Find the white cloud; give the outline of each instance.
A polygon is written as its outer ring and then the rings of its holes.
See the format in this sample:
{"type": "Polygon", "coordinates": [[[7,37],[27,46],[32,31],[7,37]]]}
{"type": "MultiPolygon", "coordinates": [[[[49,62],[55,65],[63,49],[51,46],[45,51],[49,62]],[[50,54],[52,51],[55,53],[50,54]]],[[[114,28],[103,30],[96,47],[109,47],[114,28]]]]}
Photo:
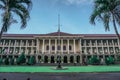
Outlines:
{"type": "Polygon", "coordinates": [[[56,2],[61,2],[67,5],[75,5],[73,4],[77,5],[81,5],[79,4],[85,5],[83,4],[87,5],[85,4],[90,4],[94,1],[92,0],[53,0],[56,2]]]}
{"type": "Polygon", "coordinates": [[[63,0],[65,1],[69,4],[89,4],[94,0],[63,0]]]}

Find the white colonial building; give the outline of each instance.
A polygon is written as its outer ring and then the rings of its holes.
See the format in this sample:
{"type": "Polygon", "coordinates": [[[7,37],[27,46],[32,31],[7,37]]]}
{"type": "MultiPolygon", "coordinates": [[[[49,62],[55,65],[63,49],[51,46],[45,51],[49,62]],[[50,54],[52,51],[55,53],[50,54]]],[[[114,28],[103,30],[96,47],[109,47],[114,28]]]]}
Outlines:
{"type": "Polygon", "coordinates": [[[56,60],[58,56],[61,56],[62,63],[79,63],[81,64],[87,61],[91,56],[96,55],[97,55],[97,57],[104,60],[105,58],[106,57],[111,56],[115,58],[116,59],[120,56],[119,51],[120,45],[117,36],[114,34],[72,34],[61,32],[57,31],[59,32],[55,32],[46,34],[4,34],[0,43],[0,52],[1,50],[0,58],[11,57],[16,58],[14,59],[18,58],[19,55],[24,52],[24,53],[26,56],[26,58],[29,58],[31,56],[35,56],[36,62],[39,63],[56,63],[56,60]]]}

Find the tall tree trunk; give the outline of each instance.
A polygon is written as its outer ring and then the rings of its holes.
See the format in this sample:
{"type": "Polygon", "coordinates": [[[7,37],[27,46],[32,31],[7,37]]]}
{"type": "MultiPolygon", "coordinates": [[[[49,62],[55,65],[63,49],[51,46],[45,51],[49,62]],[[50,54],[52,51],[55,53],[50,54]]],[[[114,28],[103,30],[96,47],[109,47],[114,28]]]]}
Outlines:
{"type": "Polygon", "coordinates": [[[0,33],[0,43],[1,43],[3,31],[3,26],[0,33]]]}
{"type": "Polygon", "coordinates": [[[120,36],[118,31],[117,28],[115,19],[114,14],[112,15],[113,19],[113,26],[116,34],[118,38],[118,42],[119,44],[118,45],[120,50],[120,36]]]}

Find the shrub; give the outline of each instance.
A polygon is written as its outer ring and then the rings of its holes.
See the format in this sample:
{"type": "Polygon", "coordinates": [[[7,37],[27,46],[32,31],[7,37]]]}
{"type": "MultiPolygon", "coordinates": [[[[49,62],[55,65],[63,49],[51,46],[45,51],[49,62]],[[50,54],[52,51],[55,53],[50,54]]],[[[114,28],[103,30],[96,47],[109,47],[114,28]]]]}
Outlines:
{"type": "Polygon", "coordinates": [[[9,63],[9,58],[5,58],[4,63],[6,65],[10,64],[9,63]]]}
{"type": "Polygon", "coordinates": [[[11,64],[9,65],[14,65],[14,58],[11,58],[9,63],[11,64]]]}
{"type": "Polygon", "coordinates": [[[0,65],[4,64],[3,63],[3,59],[1,57],[0,59],[0,65]]]}
{"type": "Polygon", "coordinates": [[[110,57],[105,58],[105,62],[107,65],[114,64],[114,62],[115,62],[113,57],[109,56],[110,57]]]}
{"type": "Polygon", "coordinates": [[[22,64],[26,62],[26,59],[24,53],[22,53],[17,59],[16,63],[18,64],[22,64]]]}
{"type": "Polygon", "coordinates": [[[100,60],[96,57],[98,56],[92,56],[89,60],[89,64],[93,65],[97,65],[100,64],[100,60]]]}
{"type": "Polygon", "coordinates": [[[33,56],[31,56],[27,64],[30,65],[36,64],[35,63],[35,57],[33,56]]]}

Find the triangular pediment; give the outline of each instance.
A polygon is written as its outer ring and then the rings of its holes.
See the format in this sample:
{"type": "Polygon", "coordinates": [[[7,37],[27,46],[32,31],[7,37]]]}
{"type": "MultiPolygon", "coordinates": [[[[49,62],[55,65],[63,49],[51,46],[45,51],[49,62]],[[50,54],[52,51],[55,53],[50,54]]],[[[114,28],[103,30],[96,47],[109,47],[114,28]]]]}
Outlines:
{"type": "Polygon", "coordinates": [[[59,34],[60,33],[60,36],[72,36],[72,34],[67,33],[63,32],[52,32],[54,33],[49,33],[45,35],[48,36],[58,36],[59,34]]]}

